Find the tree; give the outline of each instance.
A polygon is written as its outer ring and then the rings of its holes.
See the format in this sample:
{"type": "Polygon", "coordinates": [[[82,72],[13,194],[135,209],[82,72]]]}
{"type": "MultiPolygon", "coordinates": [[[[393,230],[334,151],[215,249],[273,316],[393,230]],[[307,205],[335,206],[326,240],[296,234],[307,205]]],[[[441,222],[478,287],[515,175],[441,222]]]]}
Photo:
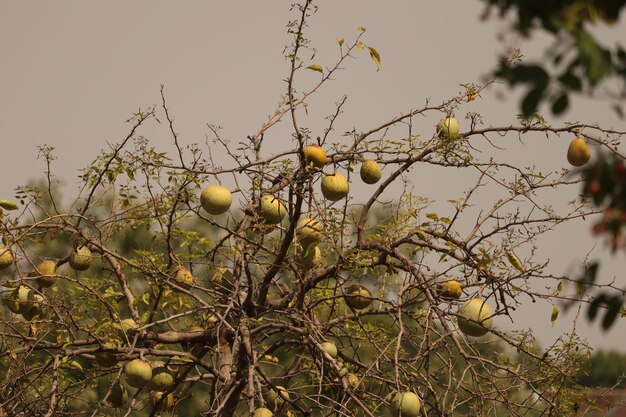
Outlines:
{"type": "MultiPolygon", "coordinates": [[[[0,405],[9,415],[272,415],[375,415],[528,414],[571,415],[581,394],[573,385],[588,348],[575,334],[563,335],[555,345],[540,349],[529,331],[506,332],[500,325],[513,311],[540,298],[554,303],[551,321],[557,321],[561,299],[583,304],[591,300],[567,278],[553,275],[537,246],[555,227],[598,212],[575,194],[584,179],[558,162],[549,174],[487,155],[499,146],[491,139],[502,136],[512,139],[536,133],[569,140],[581,134],[608,149],[625,134],[587,123],[552,126],[532,115],[506,127],[487,126],[476,112],[463,116],[465,103],[476,98],[466,91],[439,104],[428,103],[390,119],[342,134],[334,129],[348,100],[341,98],[329,114],[327,128],[317,136],[303,124],[309,98],[331,83],[348,61],[365,51],[380,68],[382,55],[366,41],[361,27],[352,41],[338,40],[339,60],[324,66],[308,57],[306,30],[316,8],[310,0],[294,6],[295,19],[287,26],[293,42],[285,49],[289,70],[286,93],[267,121],[244,141],[232,144],[212,125],[213,142],[206,147],[181,144],[162,88],[162,106],[134,113],[127,136],[92,162],[82,173],[82,188],[71,204],[63,203],[55,189],[53,148],[40,148],[47,167],[45,184],[18,188],[19,204],[3,199],[3,291],[0,405]],[[447,202],[434,202],[411,182],[410,172],[419,169],[432,176],[461,174],[466,188],[447,202]],[[176,151],[172,157],[154,146],[140,132],[153,121],[164,122],[176,151]],[[418,117],[432,119],[432,131],[416,134],[411,122],[418,117]],[[290,124],[291,138],[272,136],[279,122],[290,124]],[[307,87],[303,74],[315,74],[319,80],[307,87]],[[554,190],[564,190],[569,198],[555,202],[554,190]]],[[[495,81],[488,81],[475,91],[486,89],[495,81]]]]}

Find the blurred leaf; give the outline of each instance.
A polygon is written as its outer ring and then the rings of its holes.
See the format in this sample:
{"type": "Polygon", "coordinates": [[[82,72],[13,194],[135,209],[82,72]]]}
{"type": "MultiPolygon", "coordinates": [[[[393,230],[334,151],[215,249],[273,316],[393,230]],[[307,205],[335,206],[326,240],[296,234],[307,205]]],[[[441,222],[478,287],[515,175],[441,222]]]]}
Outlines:
{"type": "Polygon", "coordinates": [[[569,101],[567,93],[563,93],[553,102],[552,107],[552,113],[556,115],[562,114],[568,107],[569,105],[569,101]]]}
{"type": "Polygon", "coordinates": [[[553,306],[552,312],[551,315],[551,322],[553,326],[558,317],[559,313],[559,309],[557,306],[553,306]]]}
{"type": "Polygon", "coordinates": [[[16,204],[13,202],[8,200],[0,199],[0,207],[1,207],[7,210],[17,210],[18,208],[17,204],[16,204]]]}
{"type": "Polygon", "coordinates": [[[322,73],[323,73],[323,67],[317,64],[313,64],[305,68],[308,69],[322,73]]]}
{"type": "Polygon", "coordinates": [[[368,50],[369,48],[371,58],[376,62],[377,66],[377,71],[381,70],[380,69],[381,63],[381,58],[379,53],[376,49],[372,47],[368,47],[368,50]]]}

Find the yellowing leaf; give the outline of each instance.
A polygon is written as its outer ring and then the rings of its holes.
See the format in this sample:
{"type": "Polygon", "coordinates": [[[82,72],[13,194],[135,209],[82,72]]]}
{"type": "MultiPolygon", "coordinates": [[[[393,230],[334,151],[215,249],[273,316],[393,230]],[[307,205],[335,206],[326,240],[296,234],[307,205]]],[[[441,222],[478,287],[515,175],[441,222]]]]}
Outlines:
{"type": "Polygon", "coordinates": [[[315,64],[313,64],[307,67],[307,69],[308,69],[322,73],[323,73],[323,67],[319,65],[315,64]]]}
{"type": "Polygon", "coordinates": [[[337,42],[339,46],[342,46],[344,42],[344,39],[342,38],[337,38],[337,42]]]}
{"type": "Polygon", "coordinates": [[[18,208],[17,204],[14,203],[14,202],[7,200],[0,199],[0,207],[1,207],[7,210],[17,210],[18,208]]]}
{"type": "Polygon", "coordinates": [[[359,41],[356,47],[359,51],[364,49],[365,45],[361,42],[359,41]]]}
{"type": "Polygon", "coordinates": [[[369,48],[371,58],[376,62],[377,66],[377,71],[381,70],[380,69],[381,63],[381,58],[379,53],[376,49],[372,47],[368,47],[368,50],[369,48]]]}
{"type": "Polygon", "coordinates": [[[559,313],[559,309],[557,306],[553,306],[551,317],[551,322],[553,326],[558,317],[559,313]]]}
{"type": "Polygon", "coordinates": [[[358,27],[357,30],[363,33],[364,32],[367,30],[363,27],[358,27]]]}

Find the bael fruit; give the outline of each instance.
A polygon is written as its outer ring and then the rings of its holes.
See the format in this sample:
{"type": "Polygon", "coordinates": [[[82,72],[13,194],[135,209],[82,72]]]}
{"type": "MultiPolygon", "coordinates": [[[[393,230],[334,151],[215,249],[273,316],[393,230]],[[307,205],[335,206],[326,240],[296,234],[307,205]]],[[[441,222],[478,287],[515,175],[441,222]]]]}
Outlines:
{"type": "Polygon", "coordinates": [[[391,402],[391,412],[392,416],[397,417],[418,417],[421,406],[421,401],[419,397],[415,394],[411,392],[397,392],[394,396],[391,402]]]}
{"type": "MultiPolygon", "coordinates": [[[[119,361],[117,356],[114,352],[102,350],[97,352],[94,354],[96,363],[100,366],[107,368],[115,366],[119,361]]],[[[101,349],[115,349],[118,347],[114,342],[108,341],[102,344],[101,349]]]]}
{"type": "MultiPolygon", "coordinates": [[[[174,405],[174,398],[173,393],[169,393],[160,403],[157,409],[158,413],[172,409],[174,405]]],[[[161,399],[163,395],[163,392],[157,391],[151,391],[149,397],[150,406],[154,407],[158,404],[161,399]]]]}
{"type": "Polygon", "coordinates": [[[267,404],[268,404],[269,408],[275,411],[283,406],[285,400],[289,400],[290,398],[289,392],[282,386],[276,386],[276,389],[269,389],[265,395],[265,399],[267,404]]]}
{"type": "Polygon", "coordinates": [[[352,308],[358,310],[367,308],[372,302],[371,296],[371,292],[365,287],[360,285],[352,285],[346,289],[344,296],[346,304],[352,308]]]}
{"type": "Polygon", "coordinates": [[[296,232],[298,240],[302,247],[306,248],[310,245],[321,241],[323,237],[322,227],[319,221],[312,219],[303,217],[298,220],[296,227],[296,232]]]}
{"type": "Polygon", "coordinates": [[[272,417],[273,415],[272,411],[267,408],[263,407],[259,407],[261,408],[257,408],[254,412],[253,417],[272,417]]]}
{"type": "Polygon", "coordinates": [[[141,359],[134,359],[127,363],[124,370],[125,379],[128,384],[129,385],[135,388],[142,388],[148,385],[152,378],[152,369],[149,363],[141,359]]]}
{"type": "Polygon", "coordinates": [[[349,192],[349,185],[347,180],[342,174],[336,173],[332,175],[328,175],[324,177],[321,183],[321,191],[325,198],[331,201],[337,201],[347,196],[349,192]]]}
{"type": "Polygon", "coordinates": [[[362,164],[360,170],[360,176],[363,182],[367,184],[375,184],[380,180],[382,173],[381,169],[378,163],[374,160],[365,160],[362,164]]]}
{"type": "Polygon", "coordinates": [[[297,253],[295,257],[295,261],[298,266],[303,269],[306,270],[312,269],[321,264],[322,258],[321,251],[317,245],[311,245],[304,249],[300,249],[297,253]]]}
{"type": "Polygon", "coordinates": [[[21,313],[24,319],[30,321],[36,316],[38,316],[41,312],[41,306],[44,301],[44,297],[38,294],[34,294],[33,298],[32,307],[26,311],[25,312],[21,313]]]}
{"type": "Polygon", "coordinates": [[[458,312],[461,316],[458,320],[458,325],[460,330],[467,335],[477,337],[485,335],[492,326],[492,317],[493,313],[491,308],[485,301],[480,298],[475,298],[468,301],[460,308],[458,312]]]}
{"type": "Polygon", "coordinates": [[[456,118],[452,116],[446,118],[439,121],[436,127],[437,135],[441,138],[445,139],[449,139],[456,138],[459,133],[459,124],[456,118]]]}
{"type": "Polygon", "coordinates": [[[74,251],[70,254],[69,260],[69,264],[71,268],[77,271],[84,271],[90,268],[92,261],[92,254],[90,250],[87,246],[80,246],[74,251]]]}
{"type": "Polygon", "coordinates": [[[118,382],[112,386],[111,391],[107,399],[108,403],[115,408],[119,408],[124,406],[128,400],[128,393],[126,389],[118,382]]]}
{"type": "Polygon", "coordinates": [[[47,288],[53,286],[57,279],[56,275],[57,265],[57,261],[50,259],[48,259],[41,262],[36,268],[38,277],[36,279],[37,283],[42,287],[47,288]]]}
{"type": "Polygon", "coordinates": [[[322,147],[315,145],[308,145],[303,148],[304,156],[305,156],[305,160],[308,164],[318,168],[323,168],[327,161],[327,157],[326,153],[322,147]]]}
{"type": "Polygon", "coordinates": [[[0,270],[8,268],[13,263],[14,259],[13,255],[10,249],[0,245],[0,270]]]}
{"type": "Polygon", "coordinates": [[[174,382],[174,377],[172,373],[164,366],[159,366],[152,371],[152,377],[149,384],[149,388],[155,391],[167,391],[173,386],[174,382]]]}
{"type": "Polygon", "coordinates": [[[7,296],[6,301],[7,306],[9,310],[16,314],[25,314],[33,307],[35,298],[34,293],[31,289],[24,285],[20,285],[19,287],[15,289],[7,296]]]}
{"type": "Polygon", "coordinates": [[[568,148],[567,155],[567,159],[569,163],[575,167],[579,167],[584,165],[589,161],[591,153],[588,144],[581,138],[577,137],[572,140],[568,148]]]}
{"type": "Polygon", "coordinates": [[[265,223],[272,224],[276,224],[282,222],[287,212],[285,207],[283,203],[276,197],[272,195],[267,194],[262,196],[260,201],[259,212],[260,217],[264,220],[265,223]]]}
{"type": "Polygon", "coordinates": [[[328,341],[321,344],[322,348],[329,356],[333,358],[337,358],[338,351],[336,345],[332,342],[328,341]]]}
{"type": "Polygon", "coordinates": [[[214,215],[222,214],[229,210],[232,203],[232,194],[226,187],[219,185],[209,185],[202,191],[200,199],[203,209],[208,213],[214,215]]]}

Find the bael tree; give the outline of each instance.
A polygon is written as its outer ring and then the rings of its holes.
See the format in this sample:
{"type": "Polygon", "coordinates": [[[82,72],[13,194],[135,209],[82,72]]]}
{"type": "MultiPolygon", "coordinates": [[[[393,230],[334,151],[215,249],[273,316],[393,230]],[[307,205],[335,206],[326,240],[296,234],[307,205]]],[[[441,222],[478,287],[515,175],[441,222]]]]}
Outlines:
{"type": "MultiPolygon", "coordinates": [[[[268,120],[244,141],[233,145],[212,125],[213,143],[185,146],[177,135],[162,88],[162,106],[133,114],[128,135],[83,170],[81,190],[71,204],[63,204],[55,187],[53,149],[40,148],[47,165],[45,184],[17,188],[18,205],[3,199],[1,262],[3,305],[0,318],[0,407],[11,416],[117,415],[320,416],[400,416],[469,414],[570,416],[582,395],[574,385],[587,346],[574,334],[563,334],[554,345],[539,349],[531,332],[504,330],[513,312],[539,299],[554,303],[551,320],[557,320],[560,300],[586,304],[590,299],[567,278],[551,274],[546,257],[537,251],[544,235],[561,225],[597,213],[586,200],[555,201],[555,188],[573,194],[584,179],[561,165],[546,173],[488,155],[508,140],[539,133],[568,143],[583,132],[601,147],[613,147],[625,135],[590,124],[549,125],[533,116],[506,127],[486,126],[477,113],[465,113],[464,106],[475,97],[464,93],[438,104],[429,103],[388,120],[339,134],[334,129],[348,100],[343,96],[327,118],[327,127],[317,137],[303,122],[309,98],[332,82],[348,59],[365,50],[379,67],[382,59],[376,49],[364,43],[362,27],[352,42],[338,41],[339,59],[326,67],[303,57],[309,45],[305,30],[316,9],[310,0],[292,7],[297,17],[287,27],[294,41],[285,49],[289,69],[286,92],[268,120]],[[466,189],[442,204],[414,187],[411,170],[431,175],[462,175],[466,189]],[[153,146],[141,133],[146,124],[164,119],[176,151],[172,157],[153,146]],[[417,135],[412,122],[419,117],[432,120],[432,129],[417,135]],[[320,73],[313,86],[296,89],[304,73],[320,73]],[[279,122],[289,123],[292,137],[272,136],[279,122]]],[[[585,164],[589,151],[585,141],[578,140],[568,156],[573,165],[585,164]]]]}

